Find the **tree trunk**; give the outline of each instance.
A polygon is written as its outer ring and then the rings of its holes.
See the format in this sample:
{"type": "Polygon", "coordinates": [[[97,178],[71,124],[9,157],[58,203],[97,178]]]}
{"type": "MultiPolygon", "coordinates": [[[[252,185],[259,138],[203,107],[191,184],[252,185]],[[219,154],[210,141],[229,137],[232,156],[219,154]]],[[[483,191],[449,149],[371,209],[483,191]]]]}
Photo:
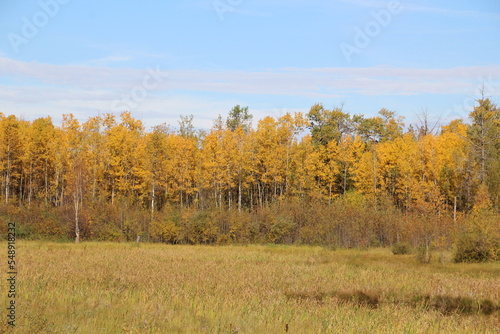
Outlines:
{"type": "Polygon", "coordinates": [[[238,193],[238,211],[241,212],[242,200],[242,190],[241,177],[239,178],[238,193]]]}
{"type": "Polygon", "coordinates": [[[456,224],[457,219],[456,215],[457,211],[457,198],[455,195],[454,200],[454,210],[453,215],[454,223],[456,224]]]}
{"type": "Polygon", "coordinates": [[[78,189],[76,189],[75,192],[74,199],[75,219],[75,243],[79,243],[80,242],[80,238],[79,219],[79,202],[78,189]]]}

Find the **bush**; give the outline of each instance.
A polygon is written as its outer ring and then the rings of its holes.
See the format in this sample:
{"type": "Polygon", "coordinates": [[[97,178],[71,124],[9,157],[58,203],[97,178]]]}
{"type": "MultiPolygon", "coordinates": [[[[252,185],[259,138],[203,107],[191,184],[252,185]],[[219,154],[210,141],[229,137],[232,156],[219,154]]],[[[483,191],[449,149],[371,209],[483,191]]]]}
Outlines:
{"type": "Polygon", "coordinates": [[[491,260],[496,260],[500,259],[500,231],[497,217],[485,213],[482,215],[472,216],[462,231],[456,239],[454,256],[453,258],[454,262],[483,262],[491,260]]]}
{"type": "Polygon", "coordinates": [[[152,222],[149,230],[152,237],[157,240],[161,242],[170,243],[175,243],[178,239],[180,228],[171,220],[168,219],[160,222],[156,221],[152,222]]]}
{"type": "Polygon", "coordinates": [[[484,238],[477,234],[469,233],[463,233],[458,239],[456,245],[454,256],[453,258],[454,262],[485,262],[495,257],[489,244],[484,238]]]}
{"type": "Polygon", "coordinates": [[[391,250],[394,255],[400,255],[409,254],[411,253],[411,249],[408,243],[396,243],[392,245],[391,250]]]}
{"type": "Polygon", "coordinates": [[[272,221],[269,227],[268,238],[270,242],[275,243],[293,243],[294,239],[294,234],[296,230],[297,226],[294,222],[285,218],[279,217],[272,221]]]}
{"type": "Polygon", "coordinates": [[[430,251],[430,249],[429,245],[422,244],[417,248],[416,257],[417,261],[420,263],[426,264],[430,263],[432,255],[430,251]]]}
{"type": "Polygon", "coordinates": [[[16,224],[16,237],[20,239],[25,239],[29,240],[34,238],[36,234],[33,226],[32,225],[24,224],[16,224]]]}
{"type": "Polygon", "coordinates": [[[212,243],[216,242],[217,232],[216,226],[212,224],[208,211],[197,211],[193,209],[186,209],[181,214],[180,220],[179,240],[185,243],[192,244],[212,243]]]}

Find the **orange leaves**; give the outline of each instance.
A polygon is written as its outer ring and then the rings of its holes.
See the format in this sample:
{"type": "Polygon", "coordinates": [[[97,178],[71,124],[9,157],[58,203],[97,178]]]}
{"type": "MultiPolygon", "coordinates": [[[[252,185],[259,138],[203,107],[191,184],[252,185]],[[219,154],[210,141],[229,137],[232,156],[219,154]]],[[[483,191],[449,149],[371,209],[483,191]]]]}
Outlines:
{"type": "Polygon", "coordinates": [[[359,190],[375,197],[379,193],[388,193],[399,207],[409,209],[413,207],[427,212],[444,210],[444,202],[451,203],[454,196],[457,196],[458,188],[464,177],[464,165],[467,155],[467,147],[465,139],[461,136],[464,128],[459,124],[452,124],[439,136],[429,134],[415,140],[411,134],[406,134],[393,140],[375,145],[371,150],[364,153],[357,167],[356,185],[359,190]]]}
{"type": "MultiPolygon", "coordinates": [[[[402,119],[391,111],[382,109],[376,117],[350,116],[340,109],[326,110],[320,105],[313,106],[306,117],[301,113],[285,114],[278,118],[266,117],[260,120],[255,129],[251,129],[251,116],[246,108],[234,107],[226,123],[221,116],[206,135],[198,134],[192,125],[192,117],[182,117],[178,133],[171,132],[166,126],[155,126],[152,131],[145,131],[143,124],[126,111],[118,117],[108,114],[90,118],[82,124],[72,115],[63,115],[61,127],[54,126],[50,117],[27,122],[0,115],[0,156],[1,196],[7,202],[16,198],[21,204],[39,200],[58,206],[68,204],[77,185],[83,192],[80,202],[114,203],[118,200],[150,209],[153,218],[156,211],[169,204],[185,207],[226,207],[251,208],[277,201],[297,199],[305,200],[312,199],[330,203],[337,197],[356,191],[375,201],[388,196],[399,209],[440,212],[450,207],[457,197],[459,210],[471,209],[483,163],[489,182],[490,197],[495,194],[493,180],[496,174],[493,162],[478,160],[475,156],[479,143],[479,122],[483,116],[495,117],[493,106],[483,103],[482,108],[477,107],[472,115],[477,124],[471,127],[457,120],[442,128],[442,134],[422,133],[416,138],[410,130],[404,135],[402,119]],[[307,126],[312,134],[303,133],[307,126]]],[[[488,154],[493,157],[493,146],[488,144],[488,154]]]]}
{"type": "MultiPolygon", "coordinates": [[[[137,200],[144,196],[143,182],[146,177],[145,160],[145,145],[142,122],[133,119],[129,112],[121,113],[121,122],[108,129],[105,134],[107,150],[109,162],[107,173],[109,181],[111,195],[113,200],[115,196],[121,196],[130,197],[131,195],[135,196],[137,200]]],[[[112,125],[114,122],[110,116],[106,116],[108,120],[112,125]]]]}

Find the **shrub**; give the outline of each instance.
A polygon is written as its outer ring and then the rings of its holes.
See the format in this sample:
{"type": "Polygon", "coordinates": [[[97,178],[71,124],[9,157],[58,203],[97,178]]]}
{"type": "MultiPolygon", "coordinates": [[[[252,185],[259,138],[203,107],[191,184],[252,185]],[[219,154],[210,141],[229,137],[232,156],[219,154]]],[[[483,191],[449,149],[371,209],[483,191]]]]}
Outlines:
{"type": "Polygon", "coordinates": [[[231,243],[231,239],[229,234],[220,234],[222,235],[218,235],[216,243],[218,244],[216,245],[227,245],[231,243]]]}
{"type": "Polygon", "coordinates": [[[482,216],[475,216],[471,217],[463,231],[458,236],[455,243],[454,262],[483,262],[491,260],[498,260],[500,253],[500,231],[497,218],[486,214],[482,216]]]}
{"type": "Polygon", "coordinates": [[[420,263],[426,264],[430,263],[432,255],[429,248],[430,248],[429,245],[422,244],[417,248],[416,257],[417,261],[420,263]]]}
{"type": "Polygon", "coordinates": [[[165,220],[160,222],[155,221],[151,223],[150,229],[150,233],[153,238],[166,243],[175,243],[179,235],[180,228],[171,220],[165,220]]]}
{"type": "Polygon", "coordinates": [[[279,217],[272,221],[269,227],[269,231],[268,236],[269,241],[275,243],[292,243],[294,240],[294,234],[296,230],[297,225],[292,221],[285,218],[279,217]]]}
{"type": "Polygon", "coordinates": [[[456,244],[454,256],[453,258],[454,262],[484,262],[489,260],[493,258],[493,255],[491,249],[488,244],[480,235],[472,233],[463,233],[458,239],[456,244]]]}
{"type": "Polygon", "coordinates": [[[212,244],[216,242],[219,233],[219,229],[216,222],[210,216],[209,211],[197,211],[193,209],[187,209],[181,216],[179,235],[178,239],[190,244],[212,244]]]}
{"type": "Polygon", "coordinates": [[[24,224],[18,224],[20,223],[16,224],[16,237],[20,239],[26,239],[31,240],[29,239],[34,239],[36,234],[33,226],[32,225],[24,224]]]}
{"type": "Polygon", "coordinates": [[[394,255],[400,255],[409,254],[411,253],[411,249],[408,243],[396,243],[392,245],[391,250],[394,255]]]}
{"type": "Polygon", "coordinates": [[[95,234],[94,238],[99,241],[120,241],[123,237],[121,230],[116,226],[115,225],[110,223],[106,223],[99,227],[98,231],[95,234]]]}
{"type": "Polygon", "coordinates": [[[258,233],[258,225],[252,224],[252,219],[251,214],[245,211],[240,212],[224,212],[224,215],[229,217],[229,235],[232,241],[239,243],[249,243],[253,241],[253,234],[252,226],[258,233]]]}

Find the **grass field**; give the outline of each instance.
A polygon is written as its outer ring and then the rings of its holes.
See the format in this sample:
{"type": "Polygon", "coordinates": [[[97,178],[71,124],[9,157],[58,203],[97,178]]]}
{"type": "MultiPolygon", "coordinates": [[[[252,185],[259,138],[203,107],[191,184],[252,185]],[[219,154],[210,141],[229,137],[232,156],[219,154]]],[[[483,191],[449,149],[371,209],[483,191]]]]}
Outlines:
{"type": "MultiPolygon", "coordinates": [[[[418,333],[500,333],[500,263],[472,264],[435,263],[418,265],[413,255],[395,256],[387,249],[333,251],[318,247],[294,246],[178,246],[139,244],[86,243],[76,244],[17,241],[17,255],[18,260],[16,326],[15,332],[24,333],[287,333],[418,333]]],[[[3,313],[8,303],[7,288],[3,282],[1,296],[3,313]]],[[[8,331],[4,315],[1,328],[8,331]]],[[[4,241],[1,245],[7,251],[7,245],[4,241]]]]}

